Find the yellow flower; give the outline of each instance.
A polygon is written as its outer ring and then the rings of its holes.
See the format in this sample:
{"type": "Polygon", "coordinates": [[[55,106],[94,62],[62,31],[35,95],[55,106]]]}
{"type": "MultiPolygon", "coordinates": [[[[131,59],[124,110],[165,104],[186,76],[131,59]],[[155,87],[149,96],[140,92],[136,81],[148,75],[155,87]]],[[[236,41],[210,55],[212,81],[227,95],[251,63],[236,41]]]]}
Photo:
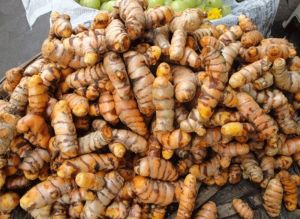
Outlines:
{"type": "Polygon", "coordinates": [[[212,8],[207,12],[208,18],[208,19],[212,20],[222,18],[222,10],[218,8],[212,8]]]}

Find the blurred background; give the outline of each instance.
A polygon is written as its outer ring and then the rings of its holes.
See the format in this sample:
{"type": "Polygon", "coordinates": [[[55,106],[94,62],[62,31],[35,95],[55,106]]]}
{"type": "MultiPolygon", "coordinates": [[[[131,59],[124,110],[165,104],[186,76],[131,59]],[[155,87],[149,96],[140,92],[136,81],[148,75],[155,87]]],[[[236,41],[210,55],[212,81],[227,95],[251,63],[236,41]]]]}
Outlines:
{"type": "MultiPolygon", "coordinates": [[[[40,17],[34,25],[32,29],[28,26],[24,9],[21,0],[0,0],[0,76],[3,77],[6,70],[12,67],[20,65],[35,55],[40,52],[41,44],[48,34],[49,26],[49,13],[40,17]]],[[[297,48],[298,52],[300,52],[300,42],[299,38],[300,30],[300,24],[294,19],[286,29],[282,29],[282,22],[287,19],[300,3],[300,0],[280,0],[280,4],[272,30],[272,35],[275,37],[282,37],[286,36],[290,41],[294,43],[297,48]]]]}

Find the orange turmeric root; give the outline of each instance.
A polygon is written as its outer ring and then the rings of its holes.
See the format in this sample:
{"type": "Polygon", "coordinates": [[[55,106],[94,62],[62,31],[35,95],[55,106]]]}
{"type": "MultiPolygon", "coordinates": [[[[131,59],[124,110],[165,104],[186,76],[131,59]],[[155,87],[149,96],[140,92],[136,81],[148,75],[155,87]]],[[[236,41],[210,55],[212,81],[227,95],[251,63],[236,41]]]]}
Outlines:
{"type": "Polygon", "coordinates": [[[237,107],[240,113],[252,123],[255,127],[259,133],[259,137],[262,139],[266,139],[268,142],[268,146],[266,147],[266,151],[267,155],[272,156],[274,156],[278,151],[278,147],[277,143],[278,139],[278,128],[276,122],[269,115],[265,114],[258,104],[255,101],[251,96],[245,93],[238,93],[237,96],[239,102],[237,107]]]}
{"type": "Polygon", "coordinates": [[[281,58],[279,58],[275,60],[272,68],[272,72],[274,77],[274,81],[276,86],[281,89],[292,93],[298,93],[300,90],[300,77],[298,73],[290,72],[287,69],[285,60],[281,58]]]}
{"type": "Polygon", "coordinates": [[[139,110],[136,102],[132,95],[131,99],[126,100],[122,99],[121,98],[117,93],[115,90],[113,94],[115,105],[116,113],[121,121],[122,122],[133,131],[140,135],[144,136],[147,135],[148,130],[147,129],[144,119],[141,114],[139,110]]]}
{"type": "Polygon", "coordinates": [[[64,161],[60,167],[58,168],[57,173],[58,176],[64,178],[70,178],[75,175],[79,172],[95,172],[101,170],[110,170],[115,169],[119,166],[119,162],[117,158],[113,155],[109,153],[107,154],[98,154],[90,153],[68,160],[64,161]]]}
{"type": "Polygon", "coordinates": [[[66,38],[71,36],[72,34],[72,26],[70,22],[70,16],[66,14],[59,14],[59,13],[55,11],[51,13],[50,18],[52,24],[50,30],[50,35],[54,35],[59,38],[66,38]]]}
{"type": "Polygon", "coordinates": [[[166,181],[174,181],[178,178],[178,174],[177,171],[170,161],[166,161],[166,160],[154,157],[145,157],[140,159],[134,168],[136,174],[146,177],[151,177],[149,178],[156,179],[166,181]],[[169,174],[164,174],[167,173],[169,174]]]}
{"type": "Polygon", "coordinates": [[[45,120],[40,116],[31,114],[27,114],[27,115],[19,120],[16,127],[18,132],[20,133],[24,133],[24,138],[28,140],[31,144],[44,148],[48,148],[48,143],[50,139],[50,131],[47,125],[45,120]]]}
{"type": "Polygon", "coordinates": [[[280,177],[279,178],[283,188],[283,200],[284,204],[288,211],[294,211],[297,207],[298,196],[297,195],[297,185],[293,178],[291,176],[289,172],[285,170],[282,170],[276,175],[280,177]]]}
{"type": "Polygon", "coordinates": [[[57,146],[60,150],[60,153],[63,158],[69,158],[74,157],[78,155],[78,145],[76,129],[72,119],[71,110],[66,101],[64,100],[60,100],[55,104],[51,117],[51,124],[53,128],[54,129],[57,146]]]}
{"type": "Polygon", "coordinates": [[[257,79],[263,75],[264,71],[266,71],[270,68],[271,64],[271,62],[266,58],[264,58],[249,65],[243,68],[239,71],[233,74],[232,75],[229,80],[229,83],[231,87],[236,88],[240,87],[257,79]]]}
{"type": "Polygon", "coordinates": [[[185,177],[181,195],[180,196],[179,205],[176,217],[177,218],[179,219],[190,218],[193,210],[194,208],[195,202],[197,195],[198,190],[197,185],[196,177],[194,175],[190,174],[189,174],[185,177]]]}
{"type": "Polygon", "coordinates": [[[128,74],[132,82],[133,88],[133,92],[137,100],[137,102],[140,112],[148,117],[149,117],[154,113],[155,109],[152,99],[152,85],[154,81],[155,77],[154,77],[149,69],[150,65],[155,65],[158,59],[160,58],[161,52],[160,48],[156,46],[151,46],[153,47],[148,48],[145,54],[140,54],[134,51],[129,51],[123,55],[127,68],[128,74]]]}
{"type": "Polygon", "coordinates": [[[133,190],[139,202],[145,203],[156,204],[162,206],[166,206],[173,202],[175,194],[175,186],[169,182],[165,182],[154,180],[149,179],[142,176],[137,176],[132,180],[133,186],[133,190]],[[154,192],[155,189],[158,192],[154,192]]]}
{"type": "Polygon", "coordinates": [[[46,86],[44,85],[42,80],[40,76],[38,75],[33,75],[28,81],[28,97],[29,107],[29,111],[35,114],[43,114],[46,109],[48,103],[49,97],[47,92],[48,90],[46,86]]]}
{"type": "Polygon", "coordinates": [[[38,208],[40,208],[53,203],[59,198],[63,195],[70,192],[73,188],[72,181],[67,179],[65,179],[55,176],[51,176],[46,180],[40,183],[33,187],[29,190],[21,197],[20,202],[20,206],[25,210],[32,210],[38,208]]]}
{"type": "Polygon", "coordinates": [[[21,80],[23,76],[23,69],[18,67],[10,69],[5,73],[5,81],[3,83],[3,88],[6,93],[11,94],[16,87],[19,83],[21,80]]]}
{"type": "Polygon", "coordinates": [[[119,15],[125,24],[127,31],[128,34],[131,40],[134,40],[141,36],[144,32],[146,24],[146,18],[144,12],[143,6],[136,0],[120,0],[116,2],[116,5],[119,11],[119,15]]]}
{"type": "Polygon", "coordinates": [[[241,217],[245,219],[253,219],[254,217],[254,213],[252,209],[251,209],[247,203],[240,199],[233,199],[232,204],[234,208],[241,217]]]}
{"type": "Polygon", "coordinates": [[[106,28],[105,34],[107,45],[109,49],[115,52],[121,53],[127,51],[129,48],[131,43],[128,35],[126,32],[124,24],[118,19],[113,19],[108,25],[106,28]]]}
{"type": "Polygon", "coordinates": [[[283,195],[283,189],[282,184],[281,184],[279,179],[275,178],[270,180],[263,196],[263,205],[265,209],[269,216],[274,217],[280,216],[279,215],[281,210],[281,206],[283,195]]]}
{"type": "Polygon", "coordinates": [[[211,201],[210,201],[206,203],[205,203],[197,213],[196,212],[195,219],[217,219],[217,207],[215,203],[211,201]]]}

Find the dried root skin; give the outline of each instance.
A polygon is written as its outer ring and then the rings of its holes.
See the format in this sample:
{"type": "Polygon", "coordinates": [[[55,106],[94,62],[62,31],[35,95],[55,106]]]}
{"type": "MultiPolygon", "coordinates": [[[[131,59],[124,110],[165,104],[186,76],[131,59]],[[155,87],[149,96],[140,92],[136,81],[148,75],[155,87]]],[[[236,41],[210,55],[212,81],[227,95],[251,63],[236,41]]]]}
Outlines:
{"type": "Polygon", "coordinates": [[[145,29],[146,23],[146,19],[143,8],[139,2],[135,0],[120,0],[115,3],[118,7],[120,18],[124,21],[127,31],[128,34],[131,40],[133,40],[141,36],[143,33],[145,29]]]}
{"type": "Polygon", "coordinates": [[[223,90],[225,89],[225,84],[228,80],[228,74],[226,68],[226,62],[224,58],[219,51],[211,47],[205,47],[201,53],[202,60],[206,70],[208,72],[209,76],[204,79],[201,89],[201,93],[198,99],[198,105],[197,107],[201,118],[205,122],[209,120],[213,113],[213,109],[214,109],[221,98],[223,90]]]}
{"type": "Polygon", "coordinates": [[[279,58],[275,60],[272,68],[272,72],[274,77],[274,81],[276,86],[281,89],[292,93],[296,93],[300,91],[300,76],[298,73],[290,72],[287,69],[285,60],[281,58],[279,58]]]}
{"type": "Polygon", "coordinates": [[[14,67],[16,68],[9,69],[5,74],[5,81],[3,83],[3,88],[6,93],[11,94],[16,87],[19,83],[21,80],[23,76],[23,69],[18,67],[14,67]]]}
{"type": "Polygon", "coordinates": [[[58,12],[55,11],[51,13],[50,18],[52,24],[50,30],[50,35],[52,35],[52,34],[59,38],[66,38],[71,36],[72,34],[72,26],[70,22],[70,16],[66,14],[61,14],[58,12]]]}
{"type": "Polygon", "coordinates": [[[251,133],[255,132],[255,129],[251,123],[232,122],[231,122],[229,122],[222,126],[221,131],[222,135],[227,136],[246,136],[249,134],[247,133],[251,133]]]}
{"type": "Polygon", "coordinates": [[[112,93],[109,91],[104,91],[100,93],[100,97],[99,98],[98,103],[91,104],[89,110],[89,115],[92,116],[103,116],[104,119],[108,122],[113,125],[117,124],[119,121],[119,119],[116,113],[115,106],[115,104],[112,93]]]}
{"type": "Polygon", "coordinates": [[[279,154],[287,156],[290,156],[296,153],[300,152],[300,139],[299,137],[295,137],[293,138],[287,139],[281,147],[279,153],[279,154]]]}
{"type": "Polygon", "coordinates": [[[156,204],[162,206],[166,206],[173,202],[175,194],[175,186],[169,182],[165,182],[148,179],[144,177],[140,176],[135,176],[132,182],[133,184],[133,190],[139,201],[143,203],[156,204]],[[158,192],[154,192],[154,190],[156,191],[158,192]]]}
{"type": "Polygon", "coordinates": [[[147,150],[147,142],[145,138],[129,130],[121,129],[114,129],[112,133],[113,135],[113,142],[123,144],[126,148],[126,149],[130,150],[135,153],[139,153],[146,152],[147,150]]]}
{"type": "Polygon", "coordinates": [[[283,200],[284,204],[288,211],[294,211],[297,207],[298,196],[297,195],[297,185],[293,178],[291,176],[289,172],[285,170],[282,170],[276,175],[280,177],[279,178],[282,185],[284,194],[283,196],[283,200]]]}
{"type": "Polygon", "coordinates": [[[75,180],[76,184],[81,188],[97,191],[101,190],[104,186],[105,184],[104,177],[104,173],[100,172],[100,174],[98,173],[95,174],[91,173],[83,172],[81,172],[77,174],[75,180]]]}
{"type": "Polygon", "coordinates": [[[172,68],[173,82],[175,90],[175,96],[176,100],[182,103],[183,102],[187,102],[191,101],[194,97],[196,92],[197,84],[197,80],[194,73],[188,68],[181,66],[174,66],[176,67],[172,68]]]}
{"type": "Polygon", "coordinates": [[[232,164],[229,166],[228,175],[228,180],[230,184],[236,184],[240,182],[242,177],[242,171],[239,164],[232,164]]]}
{"type": "Polygon", "coordinates": [[[279,216],[281,210],[281,206],[283,195],[283,189],[282,184],[281,184],[279,179],[275,178],[270,180],[263,196],[263,205],[265,209],[269,216],[274,217],[279,216]]]}
{"type": "Polygon", "coordinates": [[[195,217],[195,219],[217,219],[217,207],[215,203],[211,201],[208,201],[210,202],[205,203],[196,214],[195,217]]]}
{"type": "Polygon", "coordinates": [[[235,42],[242,36],[243,32],[241,28],[239,26],[235,25],[231,27],[230,28],[230,29],[222,34],[219,38],[219,41],[223,42],[226,45],[230,45],[228,44],[233,43],[235,42]]]}
{"type": "Polygon", "coordinates": [[[152,92],[152,96],[154,105],[156,109],[156,122],[155,131],[171,131],[174,129],[173,124],[175,114],[174,109],[174,103],[175,105],[174,96],[174,88],[170,81],[169,81],[167,77],[161,76],[157,76],[159,77],[156,77],[153,83],[152,92]]]}
{"type": "Polygon", "coordinates": [[[263,174],[262,170],[258,164],[253,154],[251,153],[250,153],[240,157],[241,161],[241,166],[244,172],[244,174],[250,178],[250,180],[256,183],[261,183],[263,179],[263,174]]]}
{"type": "Polygon", "coordinates": [[[238,20],[238,24],[242,30],[243,32],[247,32],[252,31],[257,29],[257,27],[251,19],[251,18],[248,17],[242,14],[242,15],[239,16],[238,20]]]}
{"type": "Polygon", "coordinates": [[[162,207],[158,205],[152,205],[151,207],[150,218],[153,219],[164,219],[167,212],[167,211],[166,207],[162,207]]]}
{"type": "Polygon", "coordinates": [[[141,218],[142,210],[139,204],[133,204],[129,210],[128,214],[127,219],[139,219],[141,218]]]}
{"type": "Polygon", "coordinates": [[[201,137],[197,136],[195,136],[192,140],[192,144],[190,148],[190,153],[192,154],[193,162],[197,164],[198,164],[202,163],[205,158],[207,154],[207,149],[203,147],[202,148],[201,141],[201,137]]]}
{"type": "Polygon", "coordinates": [[[84,87],[88,87],[88,86],[93,84],[96,81],[107,81],[109,80],[107,75],[105,72],[104,67],[102,63],[100,63],[93,66],[85,67],[87,68],[82,68],[70,74],[66,77],[65,81],[68,86],[68,87],[76,89],[84,87]]]}
{"type": "Polygon", "coordinates": [[[192,109],[187,118],[188,119],[183,120],[180,124],[180,129],[183,131],[188,133],[195,132],[200,136],[201,136],[205,135],[206,131],[206,130],[203,125],[203,122],[200,116],[198,109],[194,108],[195,109],[192,109]]]}
{"type": "MultiPolygon", "coordinates": [[[[133,88],[133,92],[137,100],[138,105],[140,112],[148,117],[154,113],[155,109],[152,99],[152,85],[155,78],[152,74],[149,68],[150,64],[147,59],[147,52],[152,50],[155,53],[155,49],[151,46],[146,52],[145,54],[140,54],[136,52],[132,51],[124,54],[124,57],[127,68],[128,74],[132,82],[133,88]]],[[[159,48],[157,47],[159,49],[158,54],[158,59],[154,60],[155,63],[159,58],[161,53],[159,48]]],[[[151,53],[148,57],[153,56],[151,53]]]]}
{"type": "Polygon", "coordinates": [[[167,161],[166,160],[154,157],[143,157],[145,158],[141,158],[135,166],[134,169],[136,174],[146,177],[149,177],[153,179],[156,179],[164,181],[174,181],[178,178],[178,174],[176,169],[171,162],[167,161]]]}
{"type": "Polygon", "coordinates": [[[201,67],[201,60],[200,58],[194,49],[191,48],[186,46],[184,50],[184,53],[183,58],[176,62],[179,63],[181,65],[183,65],[191,67],[196,69],[201,67]]]}
{"type": "Polygon", "coordinates": [[[5,154],[9,151],[9,147],[16,134],[16,131],[14,127],[6,123],[0,122],[0,137],[1,135],[0,142],[0,155],[5,154]]]}
{"type": "Polygon", "coordinates": [[[130,39],[127,33],[126,32],[124,24],[118,19],[113,19],[108,25],[106,28],[105,33],[106,40],[107,44],[107,47],[111,50],[115,52],[121,53],[127,51],[130,47],[130,43],[131,45],[130,39]]]}
{"type": "Polygon", "coordinates": [[[100,11],[94,18],[92,23],[91,25],[91,29],[102,29],[106,28],[111,20],[111,16],[108,11],[100,11]]]}
{"type": "Polygon", "coordinates": [[[53,203],[60,197],[65,194],[71,191],[73,187],[72,182],[71,180],[61,178],[56,176],[57,177],[51,177],[44,181],[31,188],[31,189],[26,192],[20,200],[20,206],[25,210],[32,210],[38,208],[40,208],[53,203]]]}
{"type": "MultiPolygon", "coordinates": [[[[5,185],[7,189],[12,190],[17,190],[27,188],[31,183],[31,181],[27,179],[24,175],[20,176],[15,176],[7,178],[5,185]]],[[[0,174],[1,176],[1,172],[0,170],[0,174]]]]}
{"type": "Polygon", "coordinates": [[[41,58],[34,60],[30,65],[28,65],[25,69],[23,74],[26,78],[26,76],[31,76],[36,75],[40,73],[44,65],[48,63],[47,62],[45,59],[41,58]]]}
{"type": "Polygon", "coordinates": [[[122,187],[124,183],[124,180],[117,171],[112,171],[108,173],[107,173],[104,178],[105,180],[105,184],[104,188],[103,188],[97,192],[97,198],[94,200],[90,201],[86,201],[82,213],[83,216],[87,218],[95,218],[103,217],[105,214],[105,210],[106,208],[109,204],[117,195],[122,187]]]}
{"type": "Polygon", "coordinates": [[[214,127],[218,126],[222,126],[228,123],[235,122],[240,122],[244,121],[244,119],[239,112],[233,112],[220,110],[220,111],[215,112],[211,118],[209,123],[214,127]]]}
{"type": "Polygon", "coordinates": [[[191,8],[184,10],[179,16],[175,16],[172,20],[169,26],[171,31],[174,33],[176,29],[182,29],[188,32],[192,32],[199,28],[202,23],[204,18],[207,16],[205,12],[204,12],[199,8],[191,8]]]}
{"type": "Polygon", "coordinates": [[[216,49],[217,50],[221,50],[223,49],[225,45],[220,41],[218,41],[218,39],[212,36],[205,36],[201,38],[200,43],[201,47],[203,48],[209,46],[210,46],[216,49]]]}
{"type": "Polygon", "coordinates": [[[124,157],[127,150],[125,146],[121,143],[113,142],[114,143],[110,143],[108,146],[111,153],[115,155],[115,156],[119,158],[123,158],[124,157]]]}
{"type": "Polygon", "coordinates": [[[37,115],[31,114],[27,114],[27,115],[19,120],[17,124],[16,128],[19,133],[24,133],[24,137],[32,144],[43,148],[47,148],[48,147],[48,143],[50,139],[50,131],[46,122],[42,117],[37,115]]]}
{"type": "Polygon", "coordinates": [[[223,48],[221,51],[222,55],[224,58],[226,62],[227,71],[229,72],[230,71],[234,61],[239,54],[239,51],[241,47],[241,43],[239,42],[233,42],[235,43],[231,43],[223,48]]]}
{"type": "Polygon", "coordinates": [[[84,97],[78,95],[74,93],[69,93],[71,94],[67,94],[63,95],[63,99],[66,100],[69,106],[72,111],[73,114],[78,117],[83,117],[87,115],[88,114],[89,106],[88,100],[84,97]]]}
{"type": "Polygon", "coordinates": [[[259,78],[253,82],[253,85],[255,89],[259,90],[263,90],[272,86],[273,84],[274,79],[273,78],[273,74],[270,72],[268,71],[266,72],[259,78]]]}
{"type": "Polygon", "coordinates": [[[162,145],[164,149],[171,150],[184,147],[188,145],[191,140],[191,136],[190,134],[180,130],[181,129],[177,129],[171,132],[156,132],[154,133],[157,139],[162,145]]]}
{"type": "Polygon", "coordinates": [[[177,218],[179,219],[190,218],[193,210],[194,208],[195,202],[197,195],[198,190],[197,186],[197,182],[196,177],[191,174],[189,174],[185,177],[181,195],[180,196],[179,205],[176,217],[177,218]]]}
{"type": "Polygon", "coordinates": [[[274,177],[275,173],[275,162],[276,162],[274,158],[269,156],[264,156],[261,160],[260,164],[261,170],[262,168],[264,178],[260,185],[262,188],[266,188],[270,180],[274,177]]]}
{"type": "Polygon", "coordinates": [[[262,34],[262,33],[257,30],[254,30],[247,32],[242,35],[241,39],[241,43],[244,48],[249,48],[249,47],[258,45],[263,39],[264,38],[262,34]]]}
{"type": "Polygon", "coordinates": [[[194,165],[190,168],[189,172],[192,174],[200,181],[215,175],[219,170],[220,166],[220,158],[221,158],[218,154],[211,159],[198,165],[194,165]]]}
{"type": "Polygon", "coordinates": [[[154,37],[153,41],[154,45],[159,46],[161,48],[163,56],[164,55],[169,55],[170,42],[169,39],[169,31],[168,26],[165,25],[165,26],[158,28],[154,29],[153,34],[154,34],[153,39],[154,37]]]}
{"type": "Polygon", "coordinates": [[[60,151],[62,157],[69,158],[74,157],[78,155],[78,145],[76,129],[72,118],[71,110],[68,104],[65,100],[60,100],[55,104],[51,117],[51,124],[54,130],[55,134],[55,140],[60,151]]]}
{"type": "Polygon", "coordinates": [[[266,151],[268,155],[274,156],[278,151],[278,147],[277,143],[278,137],[278,133],[277,135],[278,129],[277,125],[274,119],[273,118],[263,112],[263,111],[260,107],[251,96],[245,93],[239,93],[237,96],[239,102],[237,107],[240,113],[252,123],[255,127],[259,133],[260,138],[263,139],[267,139],[268,141],[268,145],[266,151]]]}
{"type": "Polygon", "coordinates": [[[11,192],[7,192],[3,194],[1,194],[0,199],[0,212],[1,216],[3,213],[4,215],[7,214],[9,215],[19,204],[19,199],[20,199],[17,193],[11,192]]]}
{"type": "Polygon", "coordinates": [[[37,179],[39,173],[50,161],[50,155],[48,151],[43,149],[37,148],[34,149],[34,150],[27,152],[26,156],[24,157],[22,162],[19,166],[20,169],[23,170],[25,177],[31,180],[35,180],[27,177],[29,176],[35,175],[37,179]]]}
{"type": "Polygon", "coordinates": [[[271,64],[271,62],[266,58],[265,58],[250,64],[243,68],[239,71],[233,74],[232,75],[229,80],[229,85],[230,83],[231,87],[236,88],[240,87],[257,79],[263,75],[264,71],[266,71],[270,68],[271,64]]]}
{"type": "Polygon", "coordinates": [[[122,218],[127,218],[128,213],[129,209],[129,203],[125,201],[114,201],[106,208],[105,215],[106,217],[115,219],[122,218]]]}
{"type": "Polygon", "coordinates": [[[57,175],[63,178],[70,178],[79,172],[96,172],[102,170],[110,170],[115,169],[119,166],[119,162],[117,158],[113,155],[111,153],[103,154],[98,154],[90,153],[68,160],[64,161],[57,171],[57,175]]]}
{"type": "Polygon", "coordinates": [[[155,28],[166,25],[167,24],[171,21],[174,15],[174,12],[172,8],[167,6],[158,6],[160,7],[152,8],[151,8],[146,11],[145,10],[146,25],[146,29],[150,29],[155,28]]]}
{"type": "Polygon", "coordinates": [[[28,85],[27,83],[28,89],[28,100],[30,113],[31,112],[35,114],[43,114],[47,106],[48,100],[49,100],[48,91],[47,87],[43,84],[42,78],[38,75],[33,75],[28,81],[28,85]]]}
{"type": "Polygon", "coordinates": [[[234,208],[241,217],[245,219],[253,219],[254,217],[254,213],[252,209],[251,209],[247,203],[240,199],[233,199],[232,204],[234,208]]]}
{"type": "Polygon", "coordinates": [[[169,51],[170,59],[174,61],[180,61],[183,57],[185,52],[185,48],[187,36],[187,32],[185,30],[181,29],[177,29],[173,34],[169,51]]]}
{"type": "Polygon", "coordinates": [[[100,149],[109,144],[112,140],[113,135],[112,134],[112,130],[109,126],[105,126],[100,129],[101,130],[97,130],[94,132],[92,132],[78,139],[78,141],[79,151],[78,149],[79,154],[85,154],[96,151],[96,150],[100,149]]]}
{"type": "MultiPolygon", "coordinates": [[[[289,71],[300,71],[300,58],[299,56],[295,56],[290,62],[289,69],[289,71]]],[[[284,40],[288,41],[285,39],[284,39],[284,40]]]]}
{"type": "Polygon", "coordinates": [[[10,106],[9,108],[15,112],[17,113],[15,114],[21,115],[23,114],[26,108],[28,101],[28,85],[29,77],[23,77],[12,93],[9,100],[10,106]]]}
{"type": "Polygon", "coordinates": [[[130,81],[127,73],[125,64],[120,56],[116,53],[112,52],[109,52],[105,54],[104,60],[103,62],[105,71],[111,81],[113,86],[120,97],[122,99],[127,100],[131,98],[130,81]]]}

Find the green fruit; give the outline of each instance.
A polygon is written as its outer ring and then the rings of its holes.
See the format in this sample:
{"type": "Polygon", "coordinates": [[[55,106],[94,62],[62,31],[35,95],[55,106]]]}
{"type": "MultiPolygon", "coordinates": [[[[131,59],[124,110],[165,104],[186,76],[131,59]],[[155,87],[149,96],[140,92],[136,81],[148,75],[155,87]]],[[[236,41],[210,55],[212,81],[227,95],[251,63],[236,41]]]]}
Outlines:
{"type": "Polygon", "coordinates": [[[186,1],[185,2],[188,7],[189,8],[193,8],[197,6],[196,1],[197,0],[184,0],[182,1],[186,1]]]}
{"type": "Polygon", "coordinates": [[[207,7],[205,3],[202,3],[198,5],[198,8],[202,9],[204,11],[208,10],[207,9],[207,7]]]}
{"type": "Polygon", "coordinates": [[[224,17],[225,16],[229,14],[231,14],[231,6],[227,5],[223,5],[222,8],[222,12],[224,17]]]}
{"type": "Polygon", "coordinates": [[[172,6],[171,5],[173,1],[174,0],[165,0],[164,3],[164,5],[168,6],[172,6]]]}
{"type": "Polygon", "coordinates": [[[148,0],[148,8],[153,8],[164,5],[164,0],[148,0]]]}
{"type": "Polygon", "coordinates": [[[181,12],[188,8],[188,4],[187,6],[186,1],[180,0],[175,0],[177,1],[173,1],[171,5],[172,9],[176,12],[181,12]]]}
{"type": "Polygon", "coordinates": [[[196,0],[196,5],[198,6],[202,4],[203,4],[203,0],[196,0]]]}
{"type": "Polygon", "coordinates": [[[101,5],[101,1],[99,0],[80,0],[80,4],[83,6],[96,9],[99,9],[101,5]]]}
{"type": "Polygon", "coordinates": [[[113,6],[114,6],[116,1],[107,1],[109,2],[105,2],[102,4],[100,9],[103,10],[105,10],[111,12],[113,10],[113,6]]]}
{"type": "Polygon", "coordinates": [[[223,4],[223,1],[221,0],[207,0],[206,3],[208,7],[215,8],[221,8],[223,4]]]}

